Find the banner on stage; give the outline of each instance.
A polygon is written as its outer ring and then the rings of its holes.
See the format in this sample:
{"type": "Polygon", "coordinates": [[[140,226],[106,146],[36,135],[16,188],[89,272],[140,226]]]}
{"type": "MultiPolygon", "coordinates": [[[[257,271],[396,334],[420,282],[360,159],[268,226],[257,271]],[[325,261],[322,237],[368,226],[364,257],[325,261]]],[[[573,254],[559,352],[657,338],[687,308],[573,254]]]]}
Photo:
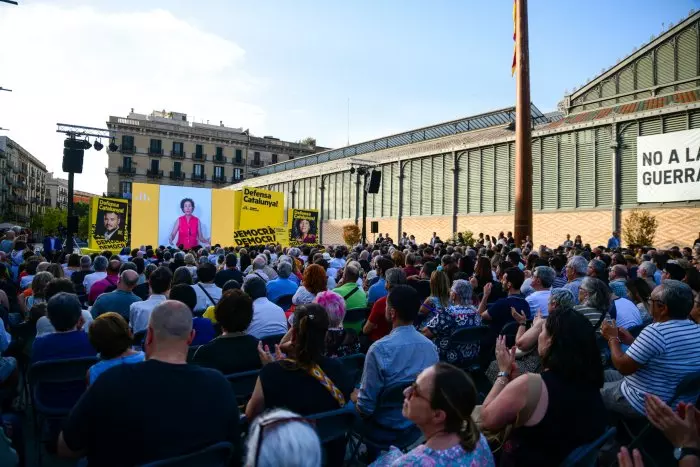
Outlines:
{"type": "Polygon", "coordinates": [[[284,226],[284,193],[255,188],[244,187],[234,200],[234,208],[238,207],[233,238],[236,246],[253,246],[280,243],[281,237],[278,241],[278,234],[284,226]]]}
{"type": "Polygon", "coordinates": [[[641,136],[637,138],[637,203],[651,202],[655,203],[662,202],[687,201],[700,200],[700,129],[694,129],[650,136],[641,136]]]}
{"type": "Polygon", "coordinates": [[[289,246],[313,245],[317,245],[318,241],[318,228],[319,210],[288,209],[289,237],[289,246]]]}
{"type": "Polygon", "coordinates": [[[89,210],[90,222],[88,237],[88,248],[99,250],[119,250],[130,244],[129,235],[130,231],[128,223],[128,200],[122,199],[99,197],[92,197],[89,210]]]}

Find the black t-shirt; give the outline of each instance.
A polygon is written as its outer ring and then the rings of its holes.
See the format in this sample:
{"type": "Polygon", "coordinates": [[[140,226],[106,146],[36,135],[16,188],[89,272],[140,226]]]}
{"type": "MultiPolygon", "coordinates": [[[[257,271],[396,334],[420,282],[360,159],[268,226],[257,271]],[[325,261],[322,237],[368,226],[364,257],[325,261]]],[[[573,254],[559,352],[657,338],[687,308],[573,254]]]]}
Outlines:
{"type": "Polygon", "coordinates": [[[171,364],[153,360],[141,363],[116,366],[103,373],[82,397],[72,411],[64,427],[63,434],[67,446],[74,451],[86,449],[89,466],[130,466],[194,452],[221,441],[228,441],[234,444],[236,458],[240,458],[240,417],[235,397],[229,383],[218,371],[185,364],[171,364]]]}
{"type": "Polygon", "coordinates": [[[261,363],[257,349],[258,341],[255,337],[248,335],[240,336],[221,336],[208,343],[196,348],[192,354],[191,362],[201,366],[216,369],[227,375],[261,368],[261,363]]]}
{"type": "Polygon", "coordinates": [[[219,288],[223,288],[224,284],[229,280],[236,280],[239,284],[243,285],[243,275],[239,270],[235,269],[224,269],[216,273],[214,282],[219,288]]]}
{"type": "MultiPolygon", "coordinates": [[[[302,369],[292,369],[294,364],[284,361],[270,363],[264,366],[260,373],[260,381],[262,385],[266,409],[282,407],[302,415],[308,415],[340,408],[338,403],[327,389],[317,380],[302,369]]],[[[346,401],[349,401],[349,397],[353,388],[353,382],[343,364],[339,360],[323,357],[319,364],[321,368],[345,396],[346,401]]]]}
{"type": "Polygon", "coordinates": [[[430,290],[430,280],[421,280],[411,279],[407,281],[407,284],[414,288],[418,294],[419,297],[422,303],[425,299],[429,297],[431,293],[430,290]]]}
{"type": "Polygon", "coordinates": [[[147,300],[149,296],[150,292],[149,282],[145,282],[143,283],[138,285],[133,289],[133,293],[143,300],[147,300]]]}
{"type": "Polygon", "coordinates": [[[93,271],[78,270],[73,272],[70,278],[75,287],[77,295],[81,295],[86,293],[83,285],[83,281],[86,275],[91,274],[93,271]]]}

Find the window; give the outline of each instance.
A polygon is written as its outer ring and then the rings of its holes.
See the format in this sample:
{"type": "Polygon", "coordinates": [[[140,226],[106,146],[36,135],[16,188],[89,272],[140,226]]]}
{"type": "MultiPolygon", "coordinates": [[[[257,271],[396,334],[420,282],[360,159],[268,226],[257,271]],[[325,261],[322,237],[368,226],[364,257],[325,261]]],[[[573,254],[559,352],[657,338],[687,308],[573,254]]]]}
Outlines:
{"type": "Polygon", "coordinates": [[[260,152],[256,152],[258,151],[254,152],[254,161],[253,161],[255,165],[259,165],[260,163],[260,152]]]}
{"type": "Polygon", "coordinates": [[[201,156],[203,153],[203,146],[199,144],[197,144],[195,148],[195,154],[199,156],[201,156]]]}
{"type": "Polygon", "coordinates": [[[278,155],[276,154],[272,154],[272,163],[277,163],[278,161],[278,155]]]}
{"type": "Polygon", "coordinates": [[[193,172],[196,176],[200,176],[203,175],[204,172],[203,167],[205,167],[201,164],[194,164],[193,167],[193,172]]]}
{"type": "Polygon", "coordinates": [[[151,139],[150,142],[150,151],[153,152],[160,153],[162,148],[162,141],[158,139],[151,139]]]}
{"type": "Polygon", "coordinates": [[[128,181],[124,181],[120,182],[120,192],[123,193],[131,193],[132,191],[132,182],[128,181]]]}
{"type": "Polygon", "coordinates": [[[126,150],[133,149],[134,147],[134,136],[122,135],[121,146],[122,149],[126,150]]]}
{"type": "Polygon", "coordinates": [[[152,160],[151,161],[151,171],[156,172],[159,170],[159,161],[156,159],[152,160]]]}
{"type": "Polygon", "coordinates": [[[221,147],[216,147],[216,156],[220,158],[223,157],[223,148],[221,147]]]}
{"type": "Polygon", "coordinates": [[[215,166],[214,169],[214,177],[218,179],[220,179],[224,178],[224,167],[220,166],[215,166]]]}
{"type": "Polygon", "coordinates": [[[290,154],[289,156],[289,160],[292,160],[294,157],[294,155],[290,154]]]}
{"type": "Polygon", "coordinates": [[[172,150],[175,155],[182,155],[183,153],[183,143],[181,142],[173,142],[173,148],[172,150]]]}
{"type": "Polygon", "coordinates": [[[173,171],[177,174],[179,174],[181,171],[181,162],[177,161],[173,163],[173,171]]]}
{"type": "Polygon", "coordinates": [[[241,178],[241,169],[239,168],[234,168],[233,175],[234,180],[240,180],[241,178]]]}
{"type": "Polygon", "coordinates": [[[242,161],[242,150],[240,149],[236,149],[235,152],[235,159],[236,163],[241,163],[242,161]]]}
{"type": "Polygon", "coordinates": [[[123,168],[128,169],[132,167],[132,157],[125,156],[124,158],[123,156],[123,168]]]}

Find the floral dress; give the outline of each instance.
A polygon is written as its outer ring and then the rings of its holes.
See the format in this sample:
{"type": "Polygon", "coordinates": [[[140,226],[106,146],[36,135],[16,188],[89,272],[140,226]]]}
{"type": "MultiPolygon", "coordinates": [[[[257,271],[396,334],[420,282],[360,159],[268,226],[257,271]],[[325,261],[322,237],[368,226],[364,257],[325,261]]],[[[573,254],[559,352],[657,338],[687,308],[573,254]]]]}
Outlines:
{"type": "Polygon", "coordinates": [[[404,455],[398,448],[392,446],[390,451],[378,458],[371,466],[374,467],[403,466],[424,467],[494,467],[495,465],[492,453],[485,438],[482,434],[475,448],[472,452],[467,452],[458,444],[447,449],[443,450],[435,450],[424,445],[420,445],[404,455]]]}
{"type": "Polygon", "coordinates": [[[478,343],[465,345],[450,346],[450,338],[453,332],[460,328],[481,326],[481,317],[476,308],[472,306],[454,305],[447,308],[442,312],[433,317],[431,321],[427,323],[426,327],[431,331],[434,336],[434,341],[438,349],[440,360],[456,365],[474,359],[479,355],[480,347],[478,343]]]}

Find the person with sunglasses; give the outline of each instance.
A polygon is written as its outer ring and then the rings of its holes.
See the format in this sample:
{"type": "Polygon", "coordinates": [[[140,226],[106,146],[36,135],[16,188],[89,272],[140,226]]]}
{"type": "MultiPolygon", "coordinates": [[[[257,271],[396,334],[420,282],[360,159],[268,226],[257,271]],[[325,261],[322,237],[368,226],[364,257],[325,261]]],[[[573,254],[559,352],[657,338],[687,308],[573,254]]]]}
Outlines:
{"type": "Polygon", "coordinates": [[[404,392],[403,416],[417,425],[425,438],[425,442],[405,454],[395,447],[374,462],[372,467],[418,465],[468,465],[474,467],[490,467],[495,465],[487,440],[479,431],[471,416],[476,403],[476,389],[472,380],[465,372],[454,366],[444,362],[440,362],[423,370],[415,381],[404,392]]]}
{"type": "Polygon", "coordinates": [[[322,454],[320,440],[311,422],[295,413],[280,409],[274,409],[256,418],[251,424],[247,440],[247,455],[245,465],[249,467],[275,467],[283,465],[290,467],[320,467],[322,463],[322,454]]]}

